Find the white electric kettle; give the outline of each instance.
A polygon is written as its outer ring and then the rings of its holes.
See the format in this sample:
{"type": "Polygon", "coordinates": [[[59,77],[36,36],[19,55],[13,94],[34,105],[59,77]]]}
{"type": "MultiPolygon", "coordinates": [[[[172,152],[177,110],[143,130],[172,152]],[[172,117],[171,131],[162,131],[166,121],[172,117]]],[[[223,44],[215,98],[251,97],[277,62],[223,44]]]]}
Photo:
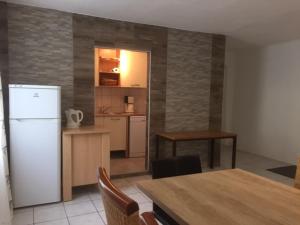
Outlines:
{"type": "Polygon", "coordinates": [[[67,127],[70,128],[78,128],[80,125],[80,123],[83,119],[83,112],[79,110],[71,109],[66,110],[65,112],[67,119],[67,127]]]}

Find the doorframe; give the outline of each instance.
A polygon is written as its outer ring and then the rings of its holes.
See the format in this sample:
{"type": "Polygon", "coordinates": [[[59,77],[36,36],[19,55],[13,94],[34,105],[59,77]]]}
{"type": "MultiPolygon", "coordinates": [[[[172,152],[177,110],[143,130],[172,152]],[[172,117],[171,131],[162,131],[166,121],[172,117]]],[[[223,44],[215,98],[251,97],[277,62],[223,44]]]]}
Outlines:
{"type": "MultiPolygon", "coordinates": [[[[152,63],[151,59],[152,55],[152,49],[150,48],[141,48],[118,45],[112,46],[114,45],[97,44],[95,43],[93,50],[94,52],[96,48],[111,49],[120,49],[132,51],[142,52],[146,52],[148,56],[148,62],[147,83],[147,103],[146,116],[147,124],[146,133],[147,133],[145,160],[145,172],[149,172],[150,170],[150,121],[151,103],[150,105],[151,99],[151,67],[152,63]]],[[[129,128],[129,119],[128,121],[128,130],[129,128]]],[[[128,146],[129,148],[129,144],[128,142],[128,146]]],[[[95,69],[95,64],[94,67],[95,69]]]]}

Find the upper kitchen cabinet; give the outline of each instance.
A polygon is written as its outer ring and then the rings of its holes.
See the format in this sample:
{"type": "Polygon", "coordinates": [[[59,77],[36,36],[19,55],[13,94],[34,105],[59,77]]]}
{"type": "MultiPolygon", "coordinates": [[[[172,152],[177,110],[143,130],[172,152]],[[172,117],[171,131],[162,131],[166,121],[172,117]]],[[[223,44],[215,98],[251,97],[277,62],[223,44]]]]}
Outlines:
{"type": "Polygon", "coordinates": [[[142,52],[125,50],[121,50],[120,53],[120,78],[121,86],[124,87],[146,88],[147,87],[148,63],[148,53],[146,52],[142,52]]]}
{"type": "Polygon", "coordinates": [[[95,48],[95,86],[103,85],[104,86],[119,86],[120,84],[120,50],[116,49],[103,49],[95,48]]]}
{"type": "Polygon", "coordinates": [[[114,49],[109,49],[95,48],[95,86],[113,86],[124,87],[143,88],[147,88],[148,66],[148,52],[142,52],[126,50],[114,49]]]}

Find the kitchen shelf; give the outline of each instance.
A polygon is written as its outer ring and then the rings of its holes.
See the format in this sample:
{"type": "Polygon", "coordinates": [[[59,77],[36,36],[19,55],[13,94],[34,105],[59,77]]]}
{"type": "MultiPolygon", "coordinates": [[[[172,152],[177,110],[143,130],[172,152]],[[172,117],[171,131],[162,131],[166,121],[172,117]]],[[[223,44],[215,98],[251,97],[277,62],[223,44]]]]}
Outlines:
{"type": "Polygon", "coordinates": [[[120,62],[120,59],[118,58],[107,58],[99,57],[99,61],[107,61],[120,62]]]}

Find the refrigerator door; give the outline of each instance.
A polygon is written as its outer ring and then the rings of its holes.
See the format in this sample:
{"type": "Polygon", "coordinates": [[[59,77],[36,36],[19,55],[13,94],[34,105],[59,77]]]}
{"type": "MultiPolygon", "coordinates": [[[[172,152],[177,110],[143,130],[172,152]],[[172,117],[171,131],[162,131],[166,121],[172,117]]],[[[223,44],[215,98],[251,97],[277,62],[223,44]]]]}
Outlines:
{"type": "Polygon", "coordinates": [[[9,85],[9,103],[10,119],[38,118],[60,118],[61,111],[60,106],[60,87],[54,86],[45,86],[23,85],[9,85]]]}
{"type": "Polygon", "coordinates": [[[60,178],[61,172],[60,135],[60,129],[61,121],[58,119],[41,119],[37,120],[26,119],[24,120],[10,120],[10,154],[13,199],[14,203],[14,207],[21,207],[60,201],[61,197],[60,188],[61,182],[60,178]]]}

